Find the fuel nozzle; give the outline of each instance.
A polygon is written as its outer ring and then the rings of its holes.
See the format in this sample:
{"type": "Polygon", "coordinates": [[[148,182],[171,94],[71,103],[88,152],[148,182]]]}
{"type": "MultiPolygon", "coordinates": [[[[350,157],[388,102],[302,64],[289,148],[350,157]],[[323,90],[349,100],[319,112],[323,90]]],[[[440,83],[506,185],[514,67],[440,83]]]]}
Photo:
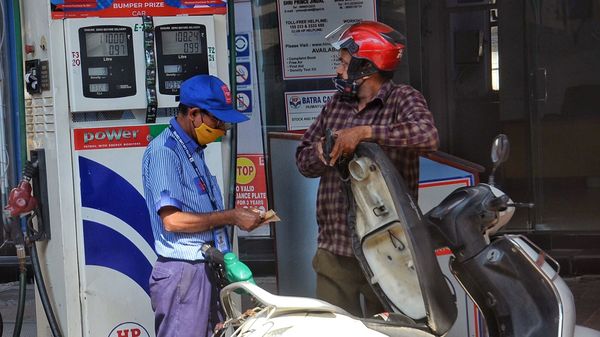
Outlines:
{"type": "Polygon", "coordinates": [[[4,209],[12,217],[18,217],[27,214],[36,208],[38,204],[37,199],[32,194],[32,187],[30,182],[32,178],[37,172],[38,162],[34,162],[28,161],[25,165],[21,180],[17,186],[10,191],[7,204],[4,209]]]}
{"type": "Polygon", "coordinates": [[[253,274],[246,264],[239,260],[236,254],[231,252],[224,254],[214,247],[204,243],[201,248],[206,260],[210,263],[216,263],[224,268],[224,275],[228,282],[230,283],[246,281],[256,284],[253,278],[253,274]]]}

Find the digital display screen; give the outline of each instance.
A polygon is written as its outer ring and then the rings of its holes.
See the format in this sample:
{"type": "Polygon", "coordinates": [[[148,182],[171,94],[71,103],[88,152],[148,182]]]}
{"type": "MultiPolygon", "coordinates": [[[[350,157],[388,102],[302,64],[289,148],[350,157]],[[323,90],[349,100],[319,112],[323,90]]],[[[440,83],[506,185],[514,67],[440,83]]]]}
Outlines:
{"type": "Polygon", "coordinates": [[[187,54],[202,54],[201,33],[199,30],[177,30],[175,31],[162,31],[162,52],[164,55],[187,54]]]}
{"type": "Polygon", "coordinates": [[[165,81],[164,83],[165,89],[169,90],[170,89],[179,89],[181,85],[182,81],[165,81]]]}
{"type": "Polygon", "coordinates": [[[92,67],[88,68],[88,76],[108,76],[108,68],[106,67],[92,67]]]}
{"type": "Polygon", "coordinates": [[[109,91],[109,87],[108,83],[93,83],[89,85],[89,91],[92,92],[107,92],[109,91]]]}
{"type": "Polygon", "coordinates": [[[91,32],[85,34],[87,57],[107,57],[126,56],[128,55],[127,40],[127,36],[126,32],[91,32]]]}
{"type": "Polygon", "coordinates": [[[181,73],[183,72],[183,68],[181,64],[176,64],[178,65],[165,65],[164,68],[164,72],[167,73],[181,73]]]}

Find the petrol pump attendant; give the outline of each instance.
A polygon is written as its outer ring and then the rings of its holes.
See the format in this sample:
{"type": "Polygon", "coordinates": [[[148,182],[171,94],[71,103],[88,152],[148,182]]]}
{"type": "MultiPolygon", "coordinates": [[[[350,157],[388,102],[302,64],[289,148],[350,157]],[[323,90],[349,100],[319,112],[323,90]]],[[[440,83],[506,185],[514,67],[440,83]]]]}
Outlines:
{"type": "Polygon", "coordinates": [[[317,297],[345,309],[356,316],[370,316],[383,310],[381,305],[364,276],[352,249],[352,237],[347,224],[347,211],[349,203],[343,190],[343,183],[336,169],[332,166],[342,157],[350,157],[360,142],[365,141],[378,143],[397,168],[416,200],[419,170],[419,155],[425,152],[436,150],[438,146],[438,135],[432,116],[422,95],[411,86],[393,83],[392,76],[401,58],[404,47],[403,35],[383,23],[364,21],[350,25],[343,25],[325,37],[339,52],[339,64],[334,82],[338,91],[325,106],[316,120],[306,131],[296,152],[296,162],[301,174],[308,177],[320,177],[317,200],[318,248],[313,261],[313,267],[317,274],[316,291],[317,297]],[[323,142],[327,128],[335,131],[335,144],[332,149],[329,161],[325,160],[323,153],[323,142]],[[360,294],[365,298],[365,312],[361,309],[360,294]]]}
{"type": "Polygon", "coordinates": [[[201,249],[203,243],[212,243],[224,234],[223,227],[227,225],[235,225],[244,230],[250,231],[262,224],[259,213],[246,209],[234,209],[224,210],[221,192],[214,176],[210,173],[205,161],[206,145],[223,136],[231,124],[246,121],[247,117],[232,108],[230,90],[219,78],[208,75],[197,75],[183,82],[180,89],[180,104],[178,114],[170,122],[169,127],[151,141],[143,156],[142,171],[145,197],[149,211],[158,259],[154,267],[149,281],[151,302],[155,315],[156,337],[209,336],[214,325],[221,319],[217,315],[216,292],[209,278],[210,274],[201,249]]]}

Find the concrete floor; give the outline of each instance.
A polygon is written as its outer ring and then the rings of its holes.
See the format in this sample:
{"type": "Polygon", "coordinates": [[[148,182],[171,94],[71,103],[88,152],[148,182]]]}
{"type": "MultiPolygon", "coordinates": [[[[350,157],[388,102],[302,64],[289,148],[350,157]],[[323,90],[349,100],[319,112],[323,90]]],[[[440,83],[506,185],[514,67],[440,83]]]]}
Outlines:
{"type": "MultiPolygon", "coordinates": [[[[12,282],[10,283],[0,284],[0,311],[4,323],[4,327],[2,337],[12,337],[16,318],[19,292],[18,282],[12,282]]],[[[36,337],[35,301],[34,296],[34,284],[28,284],[27,286],[25,308],[23,323],[20,336],[23,337],[36,337]]]]}
{"type": "Polygon", "coordinates": [[[597,276],[584,276],[565,279],[573,294],[576,306],[576,312],[577,324],[598,330],[600,331],[600,276],[596,275],[597,276]]]}
{"type": "MultiPolygon", "coordinates": [[[[581,277],[565,279],[573,293],[576,305],[577,324],[595,329],[600,330],[600,276],[585,276],[581,277]]],[[[4,323],[4,331],[1,337],[8,337],[12,336],[14,327],[18,297],[18,283],[12,282],[13,283],[0,284],[0,312],[2,315],[4,323]]],[[[36,337],[36,331],[34,289],[30,283],[27,287],[27,294],[26,307],[23,326],[21,332],[21,337],[36,337]]],[[[257,283],[269,291],[275,291],[276,286],[274,277],[256,278],[257,283]]]]}

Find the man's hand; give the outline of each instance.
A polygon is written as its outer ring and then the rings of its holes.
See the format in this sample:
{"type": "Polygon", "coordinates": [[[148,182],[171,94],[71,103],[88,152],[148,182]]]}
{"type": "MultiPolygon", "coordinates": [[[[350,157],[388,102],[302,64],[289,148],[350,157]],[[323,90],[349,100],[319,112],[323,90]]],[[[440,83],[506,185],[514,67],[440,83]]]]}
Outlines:
{"type": "Polygon", "coordinates": [[[262,224],[262,219],[259,212],[254,211],[249,209],[240,208],[236,208],[232,210],[234,218],[234,224],[241,229],[246,231],[250,231],[258,227],[262,224]]]}
{"type": "Polygon", "coordinates": [[[336,139],[335,144],[330,155],[331,159],[328,165],[333,166],[338,160],[342,156],[349,156],[353,154],[358,144],[363,140],[371,138],[372,131],[370,126],[359,126],[351,128],[339,130],[335,132],[336,139]]]}

